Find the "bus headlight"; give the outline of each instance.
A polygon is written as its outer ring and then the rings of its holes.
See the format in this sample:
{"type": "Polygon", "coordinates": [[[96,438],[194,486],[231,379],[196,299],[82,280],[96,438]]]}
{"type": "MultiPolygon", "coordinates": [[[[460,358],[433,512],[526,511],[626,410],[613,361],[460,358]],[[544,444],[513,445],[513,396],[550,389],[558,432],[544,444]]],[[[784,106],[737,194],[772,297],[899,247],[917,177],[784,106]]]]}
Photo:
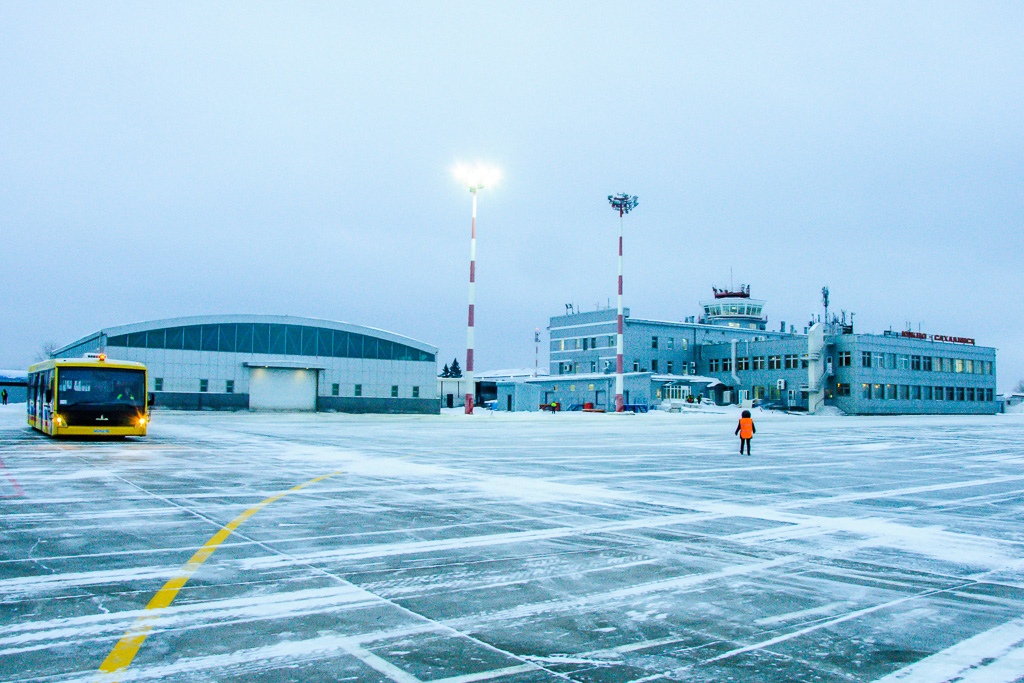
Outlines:
{"type": "Polygon", "coordinates": [[[63,427],[67,426],[63,416],[54,413],[53,418],[54,425],[58,427],[63,427]]]}
{"type": "Polygon", "coordinates": [[[147,423],[147,417],[143,415],[144,416],[139,416],[139,417],[137,421],[137,426],[141,428],[141,427],[145,427],[147,423]]]}

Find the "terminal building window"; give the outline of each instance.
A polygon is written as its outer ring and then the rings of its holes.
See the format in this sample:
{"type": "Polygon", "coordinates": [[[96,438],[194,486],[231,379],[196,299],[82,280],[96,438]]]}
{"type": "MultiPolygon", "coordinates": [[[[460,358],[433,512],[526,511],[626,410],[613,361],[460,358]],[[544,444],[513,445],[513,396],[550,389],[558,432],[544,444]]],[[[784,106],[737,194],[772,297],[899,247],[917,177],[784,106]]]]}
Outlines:
{"type": "Polygon", "coordinates": [[[763,356],[754,356],[753,359],[753,370],[764,370],[766,358],[763,356]]]}
{"type": "Polygon", "coordinates": [[[861,367],[868,368],[872,367],[872,356],[871,352],[865,352],[862,352],[861,359],[861,367]]]}
{"type": "Polygon", "coordinates": [[[774,370],[781,369],[781,355],[772,355],[768,357],[769,370],[774,370]]]}
{"type": "Polygon", "coordinates": [[[910,358],[908,355],[900,354],[896,356],[897,363],[896,367],[900,370],[910,370],[910,358]]]}
{"type": "Polygon", "coordinates": [[[737,371],[745,371],[750,369],[750,357],[738,357],[737,360],[737,371]]]}
{"type": "Polygon", "coordinates": [[[209,384],[208,379],[200,379],[200,383],[199,390],[201,392],[207,392],[209,384]]]}
{"type": "Polygon", "coordinates": [[[850,385],[846,383],[837,383],[836,388],[836,396],[850,396],[850,385]]]}
{"type": "Polygon", "coordinates": [[[798,356],[795,354],[786,354],[784,357],[785,369],[794,369],[798,367],[798,356]]]}
{"type": "Polygon", "coordinates": [[[652,336],[651,339],[651,348],[654,349],[658,349],[658,337],[656,336],[652,336]]]}
{"type": "Polygon", "coordinates": [[[106,344],[111,347],[154,348],[252,354],[268,354],[412,361],[425,362],[436,362],[435,354],[384,339],[352,332],[307,326],[257,323],[222,323],[168,328],[108,337],[106,344]]]}
{"type": "Polygon", "coordinates": [[[932,357],[928,356],[923,356],[921,359],[921,371],[932,371],[932,357]]]}
{"type": "Polygon", "coordinates": [[[234,393],[234,380],[226,380],[225,385],[225,393],[230,393],[228,394],[234,393]]]}
{"type": "Polygon", "coordinates": [[[331,395],[334,396],[339,396],[340,394],[340,384],[338,383],[332,383],[331,390],[331,395]]]}
{"type": "Polygon", "coordinates": [[[847,351],[840,351],[838,355],[838,363],[839,367],[851,367],[851,352],[847,351]]]}
{"type": "Polygon", "coordinates": [[[721,361],[722,368],[722,372],[732,372],[732,358],[726,358],[721,361]]]}
{"type": "Polygon", "coordinates": [[[362,385],[360,384],[355,384],[354,387],[354,396],[357,397],[361,397],[363,393],[362,390],[362,385]]]}
{"type": "Polygon", "coordinates": [[[719,359],[709,359],[709,372],[714,373],[719,371],[719,359]]]}
{"type": "Polygon", "coordinates": [[[391,397],[398,397],[399,393],[398,394],[399,388],[397,385],[392,385],[391,388],[391,397]]]}
{"type": "Polygon", "coordinates": [[[413,386],[412,389],[412,397],[415,398],[419,398],[419,386],[413,386]]]}
{"type": "Polygon", "coordinates": [[[154,390],[160,392],[158,391],[163,391],[163,378],[154,378],[154,390]]]}
{"type": "Polygon", "coordinates": [[[863,399],[871,399],[872,397],[871,388],[871,384],[867,383],[862,383],[861,388],[861,395],[863,399]]]}
{"type": "Polygon", "coordinates": [[[666,370],[668,374],[673,374],[674,367],[673,366],[673,361],[669,360],[666,364],[666,370]]]}
{"type": "Polygon", "coordinates": [[[651,362],[651,371],[654,372],[658,372],[658,359],[652,359],[651,362]]]}

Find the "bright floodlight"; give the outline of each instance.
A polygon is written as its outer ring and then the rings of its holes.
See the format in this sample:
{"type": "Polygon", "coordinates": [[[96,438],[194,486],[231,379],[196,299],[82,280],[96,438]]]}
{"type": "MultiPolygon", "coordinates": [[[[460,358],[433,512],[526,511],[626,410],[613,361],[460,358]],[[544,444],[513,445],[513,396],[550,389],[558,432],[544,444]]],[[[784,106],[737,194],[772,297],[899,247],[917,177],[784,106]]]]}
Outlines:
{"type": "Polygon", "coordinates": [[[495,167],[479,164],[472,165],[466,164],[458,164],[454,170],[454,175],[457,180],[465,185],[472,191],[487,187],[492,186],[500,180],[501,174],[500,170],[495,167]]]}

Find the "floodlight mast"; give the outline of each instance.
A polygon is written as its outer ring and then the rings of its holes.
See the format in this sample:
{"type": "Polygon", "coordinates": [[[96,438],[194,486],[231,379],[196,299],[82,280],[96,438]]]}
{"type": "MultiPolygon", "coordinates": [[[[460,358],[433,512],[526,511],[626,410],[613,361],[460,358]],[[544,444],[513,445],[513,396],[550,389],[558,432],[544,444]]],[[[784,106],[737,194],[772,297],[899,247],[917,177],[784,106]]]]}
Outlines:
{"type": "Polygon", "coordinates": [[[475,395],[474,362],[475,340],[475,277],[477,194],[482,185],[470,185],[469,189],[472,195],[471,242],[469,284],[467,342],[466,365],[466,377],[465,414],[473,414],[475,395]]]}
{"type": "Polygon", "coordinates": [[[472,195],[471,243],[470,256],[469,291],[466,365],[465,380],[466,384],[465,403],[465,414],[473,414],[475,400],[474,356],[475,346],[475,278],[477,195],[479,190],[484,188],[485,184],[492,184],[497,181],[499,174],[498,170],[478,165],[474,168],[460,166],[455,169],[456,178],[464,183],[472,195]]]}
{"type": "Polygon", "coordinates": [[[608,200],[612,208],[619,212],[620,222],[620,232],[618,246],[618,283],[617,308],[616,372],[616,383],[615,412],[624,412],[624,367],[623,353],[624,349],[623,336],[623,319],[624,315],[623,300],[623,216],[638,206],[638,197],[623,193],[615,195],[609,195],[608,200]]]}

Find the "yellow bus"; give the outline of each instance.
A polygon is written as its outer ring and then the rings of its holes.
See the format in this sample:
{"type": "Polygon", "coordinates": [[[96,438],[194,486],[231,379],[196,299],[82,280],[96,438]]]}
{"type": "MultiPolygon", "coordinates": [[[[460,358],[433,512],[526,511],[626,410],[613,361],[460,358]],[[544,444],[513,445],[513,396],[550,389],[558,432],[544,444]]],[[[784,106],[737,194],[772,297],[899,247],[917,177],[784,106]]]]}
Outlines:
{"type": "Polygon", "coordinates": [[[150,417],[149,408],[152,404],[152,396],[147,400],[147,371],[145,365],[136,362],[107,359],[106,354],[88,354],[84,358],[48,360],[31,366],[28,371],[27,400],[28,425],[50,436],[87,436],[100,435],[123,436],[145,436],[150,417]]]}

